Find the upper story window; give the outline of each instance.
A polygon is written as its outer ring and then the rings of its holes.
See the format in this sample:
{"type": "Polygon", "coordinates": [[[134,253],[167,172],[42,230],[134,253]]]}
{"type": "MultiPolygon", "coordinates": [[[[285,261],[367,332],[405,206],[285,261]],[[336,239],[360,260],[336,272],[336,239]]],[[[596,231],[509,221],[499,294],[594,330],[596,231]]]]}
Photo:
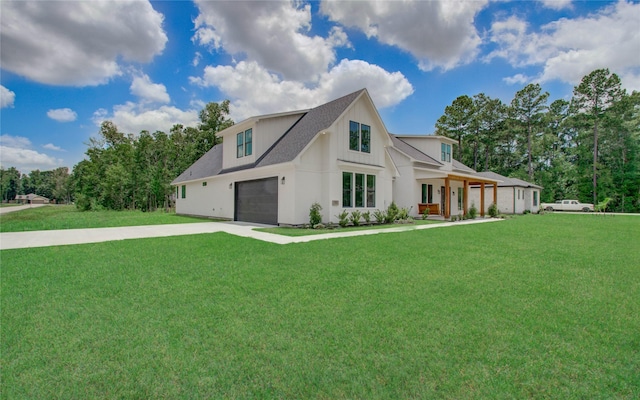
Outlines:
{"type": "Polygon", "coordinates": [[[240,158],[244,156],[248,156],[252,154],[252,129],[249,129],[244,132],[237,133],[237,158],[240,158]]]}
{"type": "Polygon", "coordinates": [[[349,141],[349,149],[354,151],[358,151],[366,153],[370,153],[371,137],[371,130],[370,126],[356,122],[350,120],[349,141]]]}
{"type": "Polygon", "coordinates": [[[451,162],[451,145],[449,144],[441,143],[441,161],[451,162]]]}

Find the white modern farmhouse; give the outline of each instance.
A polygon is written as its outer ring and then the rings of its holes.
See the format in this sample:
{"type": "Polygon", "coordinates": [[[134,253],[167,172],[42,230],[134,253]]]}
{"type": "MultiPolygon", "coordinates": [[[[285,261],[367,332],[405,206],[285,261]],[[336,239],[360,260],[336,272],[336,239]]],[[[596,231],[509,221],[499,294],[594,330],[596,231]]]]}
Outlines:
{"type": "MultiPolygon", "coordinates": [[[[322,206],[323,222],[337,222],[336,215],[343,211],[386,209],[393,200],[400,207],[411,208],[414,217],[425,208],[444,217],[465,213],[470,205],[465,195],[470,184],[496,184],[498,180],[482,177],[451,158],[452,139],[436,136],[395,136],[388,132],[366,88],[312,109],[252,117],[217,133],[224,140],[205,154],[172,182],[176,189],[176,213],[278,225],[298,225],[308,223],[310,206],[315,202],[322,206]]],[[[487,205],[496,200],[496,192],[486,201],[487,205]]],[[[484,210],[485,200],[483,195],[478,210],[484,210]]]]}

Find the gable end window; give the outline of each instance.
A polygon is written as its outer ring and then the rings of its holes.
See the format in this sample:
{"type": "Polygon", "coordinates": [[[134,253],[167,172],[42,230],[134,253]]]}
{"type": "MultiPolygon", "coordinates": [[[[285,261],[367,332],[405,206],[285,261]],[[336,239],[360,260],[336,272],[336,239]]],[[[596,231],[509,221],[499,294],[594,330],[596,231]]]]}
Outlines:
{"type": "Polygon", "coordinates": [[[441,161],[450,162],[451,162],[451,145],[449,144],[441,143],[441,161]]]}
{"type": "Polygon", "coordinates": [[[354,151],[358,151],[366,153],[370,153],[371,139],[371,130],[370,126],[356,122],[350,120],[349,127],[349,149],[354,151]]]}
{"type": "Polygon", "coordinates": [[[240,158],[244,156],[248,156],[252,154],[252,129],[249,129],[245,131],[237,134],[237,158],[240,158]]]}

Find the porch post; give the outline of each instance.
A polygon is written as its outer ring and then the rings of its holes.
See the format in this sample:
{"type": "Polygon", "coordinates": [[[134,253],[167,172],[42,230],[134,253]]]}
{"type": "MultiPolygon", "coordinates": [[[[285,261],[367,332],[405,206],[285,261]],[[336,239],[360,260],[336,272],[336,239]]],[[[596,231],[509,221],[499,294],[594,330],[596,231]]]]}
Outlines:
{"type": "Polygon", "coordinates": [[[485,203],[484,205],[485,199],[485,183],[483,182],[481,182],[480,187],[480,216],[484,217],[485,213],[485,203]]]}
{"type": "Polygon", "coordinates": [[[469,189],[468,180],[464,180],[463,183],[463,188],[464,186],[463,193],[463,215],[466,215],[468,212],[469,189]]]}
{"type": "Polygon", "coordinates": [[[445,178],[445,206],[444,215],[445,219],[450,217],[450,180],[447,176],[447,178],[445,178]]]}
{"type": "Polygon", "coordinates": [[[497,208],[497,194],[498,189],[497,184],[498,186],[497,182],[493,184],[493,204],[495,204],[497,208]]]}

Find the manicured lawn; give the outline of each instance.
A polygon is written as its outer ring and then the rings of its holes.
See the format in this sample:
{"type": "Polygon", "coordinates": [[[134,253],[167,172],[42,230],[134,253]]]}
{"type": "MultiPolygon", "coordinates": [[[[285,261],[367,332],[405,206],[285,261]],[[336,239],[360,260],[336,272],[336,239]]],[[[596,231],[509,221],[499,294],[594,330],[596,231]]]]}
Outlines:
{"type": "Polygon", "coordinates": [[[114,211],[80,212],[72,205],[46,206],[0,215],[0,232],[9,232],[87,228],[114,227],[125,226],[187,223],[212,220],[187,217],[161,211],[144,213],[140,211],[114,211]]]}
{"type": "Polygon", "coordinates": [[[503,398],[635,399],[640,389],[640,218],[550,214],[520,217],[497,223],[328,240],[282,246],[223,234],[138,240],[46,248],[1,251],[1,366],[2,398],[363,398],[367,399],[434,398],[468,399],[503,398]]]}

